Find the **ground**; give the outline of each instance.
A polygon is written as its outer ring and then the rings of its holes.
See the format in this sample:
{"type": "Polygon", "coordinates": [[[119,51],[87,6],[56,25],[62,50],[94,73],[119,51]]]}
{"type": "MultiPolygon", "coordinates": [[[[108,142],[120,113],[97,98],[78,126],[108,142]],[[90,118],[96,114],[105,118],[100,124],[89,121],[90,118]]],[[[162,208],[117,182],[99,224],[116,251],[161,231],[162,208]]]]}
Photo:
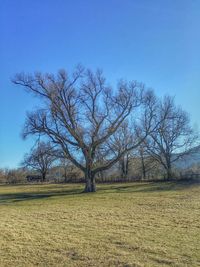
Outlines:
{"type": "Polygon", "coordinates": [[[138,267],[143,266],[147,267],[166,266],[200,266],[200,187],[198,183],[184,182],[165,182],[161,183],[133,183],[101,185],[97,186],[98,192],[85,194],[81,193],[83,186],[79,184],[59,185],[52,184],[48,185],[32,185],[0,186],[0,266],[19,267],[28,266],[109,266],[138,267]]]}

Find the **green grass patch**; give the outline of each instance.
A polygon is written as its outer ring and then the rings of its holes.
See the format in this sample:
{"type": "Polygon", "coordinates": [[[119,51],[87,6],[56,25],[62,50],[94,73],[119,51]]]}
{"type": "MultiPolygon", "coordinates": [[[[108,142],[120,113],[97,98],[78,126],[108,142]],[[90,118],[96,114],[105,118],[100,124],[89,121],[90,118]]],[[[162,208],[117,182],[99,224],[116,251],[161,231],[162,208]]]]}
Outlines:
{"type": "Polygon", "coordinates": [[[83,185],[78,184],[60,185],[56,184],[44,185],[34,185],[0,186],[0,266],[29,266],[121,266],[126,267],[131,266],[144,267],[167,266],[200,266],[200,187],[198,183],[186,182],[167,182],[165,183],[134,183],[97,185],[97,193],[82,194],[83,185]]]}

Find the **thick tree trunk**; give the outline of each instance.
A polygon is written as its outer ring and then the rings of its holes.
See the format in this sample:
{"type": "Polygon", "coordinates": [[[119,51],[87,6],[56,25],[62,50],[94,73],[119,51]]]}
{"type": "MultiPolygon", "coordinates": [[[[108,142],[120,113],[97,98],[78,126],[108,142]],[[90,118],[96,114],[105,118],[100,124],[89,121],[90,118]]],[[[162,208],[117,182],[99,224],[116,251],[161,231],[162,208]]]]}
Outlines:
{"type": "Polygon", "coordinates": [[[141,157],[142,169],[142,180],[145,180],[146,178],[146,169],[144,161],[144,159],[145,158],[141,157]]]}
{"type": "Polygon", "coordinates": [[[167,169],[167,180],[171,180],[172,178],[172,172],[171,167],[167,169]]]}
{"type": "Polygon", "coordinates": [[[121,178],[124,179],[122,180],[127,179],[128,174],[129,160],[127,155],[125,158],[125,156],[120,160],[121,170],[121,178]]]}
{"type": "Polygon", "coordinates": [[[91,192],[96,192],[96,187],[94,175],[91,173],[92,172],[88,170],[85,174],[85,183],[86,181],[84,192],[88,193],[91,192]]]}
{"type": "Polygon", "coordinates": [[[46,173],[42,173],[42,181],[43,183],[46,179],[46,173]]]}
{"type": "Polygon", "coordinates": [[[129,166],[129,158],[127,154],[126,156],[126,162],[125,166],[126,166],[125,170],[126,180],[128,178],[129,166]]]}
{"type": "Polygon", "coordinates": [[[123,157],[120,161],[121,175],[120,180],[122,178],[123,180],[124,176],[124,161],[123,157]]]}
{"type": "Polygon", "coordinates": [[[166,169],[167,173],[167,180],[171,180],[173,177],[171,176],[173,176],[172,172],[172,168],[171,164],[170,159],[167,159],[167,171],[166,169]]]}
{"type": "Polygon", "coordinates": [[[142,180],[146,180],[146,171],[144,167],[143,169],[142,176],[142,180]]]}
{"type": "Polygon", "coordinates": [[[146,168],[145,161],[144,152],[144,148],[142,145],[139,151],[140,153],[141,166],[142,172],[141,176],[141,180],[145,180],[146,178],[146,168]]]}

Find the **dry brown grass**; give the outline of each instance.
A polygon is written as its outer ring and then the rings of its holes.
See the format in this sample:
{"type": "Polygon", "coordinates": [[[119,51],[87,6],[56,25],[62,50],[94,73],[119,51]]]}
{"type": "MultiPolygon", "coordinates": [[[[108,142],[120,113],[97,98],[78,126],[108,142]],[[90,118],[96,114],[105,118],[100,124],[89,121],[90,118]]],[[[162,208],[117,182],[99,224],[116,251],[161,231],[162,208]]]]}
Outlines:
{"type": "Polygon", "coordinates": [[[200,189],[199,184],[183,183],[161,183],[100,185],[96,194],[81,194],[82,185],[35,185],[13,186],[0,186],[0,266],[29,266],[127,266],[147,267],[164,266],[200,266],[200,252],[199,248],[200,240],[200,199],[199,195],[200,189]]]}

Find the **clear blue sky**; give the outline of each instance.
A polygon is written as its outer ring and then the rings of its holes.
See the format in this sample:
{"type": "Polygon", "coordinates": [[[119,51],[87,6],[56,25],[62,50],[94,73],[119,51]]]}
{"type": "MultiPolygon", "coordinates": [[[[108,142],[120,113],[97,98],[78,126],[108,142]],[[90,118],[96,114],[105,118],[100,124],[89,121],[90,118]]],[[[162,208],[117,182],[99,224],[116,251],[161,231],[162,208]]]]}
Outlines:
{"type": "Polygon", "coordinates": [[[132,79],[144,82],[148,86],[154,88],[158,95],[171,94],[176,96],[176,102],[182,105],[184,109],[190,113],[193,124],[200,124],[200,13],[200,0],[195,0],[116,0],[0,0],[0,97],[1,101],[0,108],[0,167],[15,167],[22,160],[24,153],[28,151],[33,143],[32,139],[25,141],[21,139],[20,134],[25,118],[26,110],[32,110],[37,104],[36,99],[29,95],[21,88],[16,87],[11,84],[10,79],[16,72],[32,72],[36,70],[54,72],[61,68],[72,69],[78,62],[91,68],[101,67],[111,84],[120,78],[132,79]]]}

